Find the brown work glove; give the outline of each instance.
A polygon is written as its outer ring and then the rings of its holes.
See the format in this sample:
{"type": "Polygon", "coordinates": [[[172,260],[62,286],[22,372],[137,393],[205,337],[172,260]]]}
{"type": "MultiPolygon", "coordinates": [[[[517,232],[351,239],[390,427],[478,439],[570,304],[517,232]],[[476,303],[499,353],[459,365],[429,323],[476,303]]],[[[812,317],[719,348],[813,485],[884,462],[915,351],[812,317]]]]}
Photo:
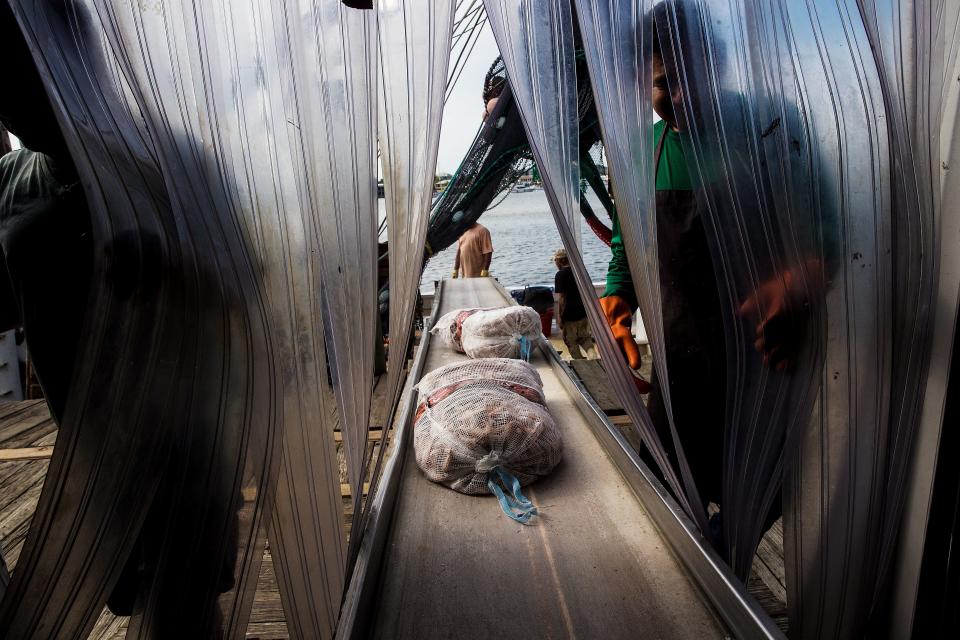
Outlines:
{"type": "MultiPolygon", "coordinates": [[[[626,300],[621,297],[614,295],[600,298],[600,303],[615,340],[625,357],[630,368],[635,371],[641,367],[642,361],[639,349],[631,332],[632,324],[633,310],[626,300]]],[[[648,382],[636,375],[634,377],[637,388],[640,393],[649,393],[650,387],[648,382]]]]}

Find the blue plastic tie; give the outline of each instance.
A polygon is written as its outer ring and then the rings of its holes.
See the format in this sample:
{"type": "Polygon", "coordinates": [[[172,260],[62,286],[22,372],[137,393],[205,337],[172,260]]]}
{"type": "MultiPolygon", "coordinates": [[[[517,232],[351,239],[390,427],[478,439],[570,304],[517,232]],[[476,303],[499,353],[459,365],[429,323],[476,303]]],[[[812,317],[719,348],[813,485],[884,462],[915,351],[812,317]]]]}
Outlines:
{"type": "Polygon", "coordinates": [[[529,362],[532,349],[532,341],[525,336],[521,335],[519,339],[520,351],[521,358],[525,361],[529,362]]]}
{"type": "Polygon", "coordinates": [[[495,466],[490,471],[488,477],[488,488],[497,497],[502,509],[507,516],[516,521],[525,525],[533,516],[537,515],[537,509],[521,492],[521,485],[517,478],[499,466],[495,466]],[[508,496],[497,481],[498,479],[509,492],[508,496]]]}

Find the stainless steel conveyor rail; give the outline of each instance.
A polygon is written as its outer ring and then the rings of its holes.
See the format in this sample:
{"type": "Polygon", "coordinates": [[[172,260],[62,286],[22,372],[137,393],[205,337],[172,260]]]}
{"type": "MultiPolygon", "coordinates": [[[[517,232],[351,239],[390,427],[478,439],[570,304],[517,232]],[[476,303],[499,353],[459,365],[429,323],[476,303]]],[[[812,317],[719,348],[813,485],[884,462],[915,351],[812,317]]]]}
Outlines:
{"type": "MultiPolygon", "coordinates": [[[[522,526],[505,517],[493,497],[465,496],[426,480],[413,459],[411,419],[417,402],[413,386],[423,373],[466,357],[425,339],[419,347],[395,423],[398,435],[364,533],[358,563],[344,599],[337,638],[530,638],[553,637],[614,638],[658,637],[663,638],[783,637],[776,626],[727,570],[612,424],[588,397],[545,339],[532,361],[543,379],[548,406],[565,436],[564,460],[551,476],[524,489],[527,496],[540,507],[542,515],[534,526],[522,526]]],[[[456,308],[505,306],[514,302],[493,279],[444,280],[435,297],[432,319],[456,308]]]]}

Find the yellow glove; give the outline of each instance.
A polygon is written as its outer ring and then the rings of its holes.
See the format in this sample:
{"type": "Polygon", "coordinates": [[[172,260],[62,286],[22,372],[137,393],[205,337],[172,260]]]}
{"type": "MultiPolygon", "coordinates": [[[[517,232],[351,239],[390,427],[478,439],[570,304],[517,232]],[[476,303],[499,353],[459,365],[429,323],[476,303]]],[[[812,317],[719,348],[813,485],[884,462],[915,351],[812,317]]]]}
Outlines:
{"type": "Polygon", "coordinates": [[[481,271],[480,276],[481,277],[489,277],[489,273],[488,270],[485,269],[481,271]]]}
{"type": "Polygon", "coordinates": [[[451,275],[451,278],[456,279],[458,278],[458,270],[454,270],[451,275]]]}

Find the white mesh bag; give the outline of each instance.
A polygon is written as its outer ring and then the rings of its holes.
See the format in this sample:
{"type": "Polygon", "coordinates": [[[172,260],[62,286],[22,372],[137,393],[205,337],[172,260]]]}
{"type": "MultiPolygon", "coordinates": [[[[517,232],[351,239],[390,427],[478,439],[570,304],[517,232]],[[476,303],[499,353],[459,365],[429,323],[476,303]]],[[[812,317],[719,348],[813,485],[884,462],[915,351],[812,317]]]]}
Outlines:
{"type": "Polygon", "coordinates": [[[486,309],[462,309],[449,312],[440,318],[431,332],[439,337],[449,346],[474,358],[521,358],[528,359],[530,350],[541,334],[541,320],[539,315],[533,308],[521,306],[509,306],[500,308],[486,309]]]}
{"type": "Polygon", "coordinates": [[[470,308],[466,309],[456,309],[445,314],[438,319],[430,332],[439,338],[448,346],[461,353],[464,352],[461,340],[461,336],[462,322],[468,317],[473,314],[488,310],[481,308],[470,308]]]}
{"type": "Polygon", "coordinates": [[[542,402],[542,389],[538,381],[525,374],[525,382],[510,381],[520,370],[494,372],[497,377],[473,378],[468,376],[489,373],[489,367],[476,367],[486,361],[460,364],[464,371],[452,371],[450,367],[438,377],[457,380],[449,385],[437,387],[424,397],[417,413],[414,431],[414,450],[418,465],[428,478],[462,493],[476,495],[491,493],[497,496],[505,514],[523,523],[536,514],[536,509],[520,492],[520,487],[550,473],[562,457],[562,438],[554,420],[542,402]]]}

